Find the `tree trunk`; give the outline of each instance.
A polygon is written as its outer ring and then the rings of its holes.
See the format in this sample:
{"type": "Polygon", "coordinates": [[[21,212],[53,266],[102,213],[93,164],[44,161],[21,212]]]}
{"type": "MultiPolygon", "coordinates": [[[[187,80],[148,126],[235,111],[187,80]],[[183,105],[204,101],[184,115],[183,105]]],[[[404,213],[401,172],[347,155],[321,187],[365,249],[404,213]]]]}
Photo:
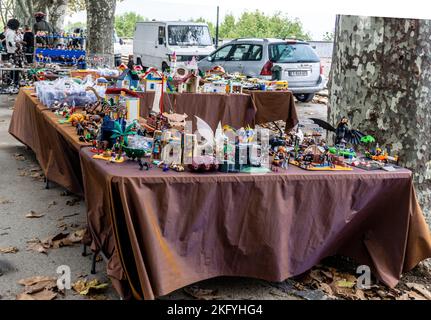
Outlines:
{"type": "Polygon", "coordinates": [[[64,26],[64,21],[66,16],[68,5],[69,0],[52,0],[48,7],[49,17],[49,21],[53,27],[56,32],[60,32],[63,30],[64,26]]]}
{"type": "Polygon", "coordinates": [[[400,163],[413,171],[417,194],[429,224],[431,225],[431,114],[429,107],[431,97],[431,20],[384,18],[349,16],[337,16],[334,53],[329,86],[329,121],[335,123],[343,116],[347,116],[351,122],[352,126],[374,136],[381,146],[389,146],[393,152],[400,156],[400,163]]]}
{"type": "Polygon", "coordinates": [[[16,4],[15,5],[15,11],[14,15],[20,22],[22,26],[27,25],[31,26],[33,22],[33,0],[17,0],[16,4]]]}
{"type": "Polygon", "coordinates": [[[86,0],[87,14],[87,50],[89,54],[104,55],[113,55],[114,51],[113,35],[114,29],[114,21],[116,5],[116,0],[86,0]]]}

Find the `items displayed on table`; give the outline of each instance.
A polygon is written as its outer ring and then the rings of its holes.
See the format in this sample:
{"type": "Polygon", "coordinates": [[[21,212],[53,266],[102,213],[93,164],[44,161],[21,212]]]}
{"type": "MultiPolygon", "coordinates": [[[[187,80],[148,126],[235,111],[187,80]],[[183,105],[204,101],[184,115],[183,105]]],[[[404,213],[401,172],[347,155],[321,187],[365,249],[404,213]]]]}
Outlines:
{"type": "Polygon", "coordinates": [[[69,105],[83,106],[88,103],[97,101],[97,96],[91,91],[85,90],[89,87],[93,87],[101,96],[105,93],[105,88],[96,86],[90,77],[81,82],[69,77],[61,78],[54,81],[39,81],[35,83],[35,89],[37,97],[43,104],[51,109],[56,102],[61,104],[65,102],[69,105]]]}
{"type": "Polygon", "coordinates": [[[35,54],[36,62],[41,63],[51,63],[69,66],[77,66],[78,68],[85,69],[86,62],[85,39],[82,34],[69,34],[65,33],[55,34],[39,31],[35,36],[36,41],[35,54]]]}

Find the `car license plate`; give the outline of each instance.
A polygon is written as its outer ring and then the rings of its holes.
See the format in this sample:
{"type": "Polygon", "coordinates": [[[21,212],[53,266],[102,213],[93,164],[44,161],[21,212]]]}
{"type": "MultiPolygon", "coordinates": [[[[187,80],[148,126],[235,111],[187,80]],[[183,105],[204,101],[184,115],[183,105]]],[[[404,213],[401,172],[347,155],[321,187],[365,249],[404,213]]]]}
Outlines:
{"type": "Polygon", "coordinates": [[[293,71],[288,71],[288,75],[292,77],[301,77],[308,76],[308,71],[300,70],[297,70],[293,71]]]}

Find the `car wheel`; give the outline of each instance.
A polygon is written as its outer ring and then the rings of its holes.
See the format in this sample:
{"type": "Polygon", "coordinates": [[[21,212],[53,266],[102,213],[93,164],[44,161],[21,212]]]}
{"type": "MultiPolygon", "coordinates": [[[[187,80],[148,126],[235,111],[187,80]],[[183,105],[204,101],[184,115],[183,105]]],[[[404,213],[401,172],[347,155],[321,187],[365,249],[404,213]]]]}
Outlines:
{"type": "Polygon", "coordinates": [[[301,102],[306,103],[307,103],[313,100],[314,96],[314,94],[313,93],[310,93],[306,94],[295,94],[296,99],[301,102]]]}

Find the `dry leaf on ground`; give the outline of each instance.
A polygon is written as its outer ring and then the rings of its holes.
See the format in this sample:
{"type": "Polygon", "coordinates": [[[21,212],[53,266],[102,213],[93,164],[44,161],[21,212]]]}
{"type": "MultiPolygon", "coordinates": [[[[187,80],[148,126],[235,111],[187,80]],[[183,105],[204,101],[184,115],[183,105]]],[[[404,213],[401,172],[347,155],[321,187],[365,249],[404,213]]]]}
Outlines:
{"type": "Polygon", "coordinates": [[[19,161],[25,161],[26,159],[23,154],[15,153],[17,154],[14,154],[15,159],[19,161]]]}
{"type": "Polygon", "coordinates": [[[409,291],[408,294],[409,297],[414,300],[427,300],[426,298],[419,294],[414,291],[409,291]]]}
{"type": "Polygon", "coordinates": [[[420,284],[414,283],[406,283],[406,285],[407,287],[416,291],[426,298],[426,299],[431,300],[431,292],[427,290],[425,286],[420,284]]]}
{"type": "Polygon", "coordinates": [[[42,290],[44,291],[40,291],[34,294],[22,293],[17,295],[16,300],[52,300],[56,298],[57,295],[58,294],[50,290],[42,290]]]}
{"type": "Polygon", "coordinates": [[[19,284],[25,286],[31,286],[36,284],[42,282],[56,281],[56,278],[52,277],[42,276],[33,276],[35,277],[31,277],[19,280],[18,283],[19,284]]]}
{"type": "Polygon", "coordinates": [[[10,247],[0,247],[0,253],[5,253],[3,254],[10,253],[17,253],[19,251],[18,248],[12,246],[10,247]]]}
{"type": "Polygon", "coordinates": [[[47,248],[48,250],[49,246],[44,246],[40,240],[38,239],[33,239],[28,241],[27,242],[27,251],[35,251],[39,253],[42,253],[47,254],[47,248]]]}
{"type": "Polygon", "coordinates": [[[53,201],[48,204],[48,208],[52,208],[50,207],[57,205],[57,202],[55,201],[53,201]]]}
{"type": "Polygon", "coordinates": [[[107,283],[100,283],[98,279],[94,279],[90,281],[83,280],[79,280],[76,282],[72,284],[72,288],[78,293],[81,295],[87,295],[93,291],[103,290],[107,288],[108,288],[109,284],[107,283]]]}
{"type": "Polygon", "coordinates": [[[40,218],[44,216],[46,214],[39,214],[32,210],[31,209],[30,214],[29,212],[26,216],[26,218],[40,218]]]}
{"type": "Polygon", "coordinates": [[[67,200],[66,202],[66,205],[71,206],[76,206],[74,205],[79,204],[80,200],[81,199],[75,199],[77,198],[71,200],[67,200]]]}

